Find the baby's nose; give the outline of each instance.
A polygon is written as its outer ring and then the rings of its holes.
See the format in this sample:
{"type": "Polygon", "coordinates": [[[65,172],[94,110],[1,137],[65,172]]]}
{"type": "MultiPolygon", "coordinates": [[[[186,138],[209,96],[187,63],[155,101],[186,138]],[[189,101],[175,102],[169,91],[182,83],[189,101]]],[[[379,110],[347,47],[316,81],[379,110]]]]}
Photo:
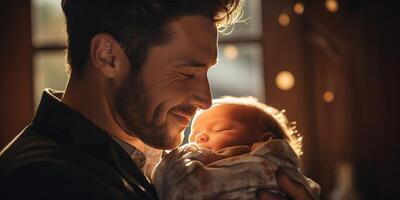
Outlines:
{"type": "Polygon", "coordinates": [[[209,139],[208,135],[207,135],[203,133],[200,133],[196,135],[195,139],[196,143],[204,143],[208,141],[209,139]]]}

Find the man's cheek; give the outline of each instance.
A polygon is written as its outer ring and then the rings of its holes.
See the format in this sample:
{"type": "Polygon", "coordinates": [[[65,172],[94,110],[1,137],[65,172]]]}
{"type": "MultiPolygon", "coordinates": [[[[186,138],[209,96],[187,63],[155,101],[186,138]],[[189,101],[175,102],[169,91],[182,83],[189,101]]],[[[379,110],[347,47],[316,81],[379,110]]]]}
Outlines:
{"type": "Polygon", "coordinates": [[[175,85],[168,85],[166,86],[159,86],[149,87],[147,90],[147,92],[151,98],[159,101],[163,99],[167,99],[172,96],[176,95],[179,91],[179,87],[178,89],[175,85]]]}
{"type": "Polygon", "coordinates": [[[146,119],[147,123],[149,123],[153,124],[157,126],[162,126],[165,122],[165,117],[166,119],[169,105],[168,100],[168,98],[161,94],[158,94],[148,99],[145,110],[146,119]]]}
{"type": "Polygon", "coordinates": [[[197,84],[198,85],[200,83],[193,80],[191,81],[182,81],[182,83],[176,86],[176,89],[181,92],[188,92],[194,90],[197,84]]]}
{"type": "Polygon", "coordinates": [[[144,113],[146,120],[147,123],[152,123],[152,121],[158,105],[160,104],[159,98],[155,96],[152,96],[148,95],[145,99],[145,101],[143,105],[144,107],[143,109],[145,113],[144,113]]]}

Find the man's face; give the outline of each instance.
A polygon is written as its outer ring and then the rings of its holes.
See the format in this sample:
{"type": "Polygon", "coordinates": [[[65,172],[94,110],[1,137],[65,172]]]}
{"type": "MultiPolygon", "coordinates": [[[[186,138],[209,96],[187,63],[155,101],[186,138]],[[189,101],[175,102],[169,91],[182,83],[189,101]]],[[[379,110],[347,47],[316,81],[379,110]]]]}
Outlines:
{"type": "Polygon", "coordinates": [[[156,148],[167,149],[171,149],[181,145],[183,138],[183,131],[186,127],[197,109],[206,109],[210,107],[211,103],[211,94],[207,76],[208,69],[216,63],[217,49],[217,31],[213,22],[205,17],[199,16],[187,16],[176,19],[168,24],[168,28],[172,34],[170,40],[165,44],[150,48],[146,60],[141,68],[140,75],[132,73],[128,74],[121,85],[117,90],[114,99],[116,111],[114,111],[118,122],[123,129],[130,134],[136,136],[145,143],[156,148]]]}
{"type": "Polygon", "coordinates": [[[239,145],[250,145],[258,140],[258,131],[256,122],[257,116],[255,112],[245,107],[231,104],[223,104],[214,106],[207,110],[201,112],[201,114],[193,121],[191,133],[189,137],[189,142],[194,142],[203,147],[205,147],[215,151],[227,147],[239,145]]]}

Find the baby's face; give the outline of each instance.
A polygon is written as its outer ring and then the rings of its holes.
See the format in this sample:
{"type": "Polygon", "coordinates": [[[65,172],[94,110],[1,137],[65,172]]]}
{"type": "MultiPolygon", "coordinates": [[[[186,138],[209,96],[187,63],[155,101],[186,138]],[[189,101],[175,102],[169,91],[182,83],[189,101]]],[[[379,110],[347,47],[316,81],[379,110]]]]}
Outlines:
{"type": "Polygon", "coordinates": [[[226,147],[240,145],[250,145],[259,140],[256,132],[258,128],[256,125],[257,119],[249,120],[249,117],[257,116],[247,109],[241,106],[226,104],[213,106],[209,109],[204,111],[193,121],[191,133],[189,137],[189,142],[194,142],[201,146],[208,148],[215,151],[226,147]]]}

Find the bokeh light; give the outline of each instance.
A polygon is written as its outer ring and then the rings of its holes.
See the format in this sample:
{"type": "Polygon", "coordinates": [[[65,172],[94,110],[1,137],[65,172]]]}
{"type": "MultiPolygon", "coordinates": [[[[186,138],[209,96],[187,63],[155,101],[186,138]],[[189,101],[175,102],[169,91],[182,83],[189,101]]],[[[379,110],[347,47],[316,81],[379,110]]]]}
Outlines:
{"type": "Polygon", "coordinates": [[[290,16],[286,13],[281,13],[279,16],[278,20],[280,25],[284,27],[288,26],[290,23],[290,16]]]}
{"type": "Polygon", "coordinates": [[[339,9],[339,5],[337,1],[335,0],[326,0],[325,5],[326,9],[330,12],[334,13],[338,11],[339,9]]]}
{"type": "Polygon", "coordinates": [[[226,45],[223,50],[224,57],[228,59],[229,60],[235,60],[238,56],[238,50],[236,46],[234,45],[226,45]]]}
{"type": "Polygon", "coordinates": [[[304,5],[304,4],[300,2],[299,2],[295,4],[294,7],[294,11],[295,13],[300,15],[304,13],[304,8],[305,10],[304,5]]]}
{"type": "Polygon", "coordinates": [[[291,72],[287,71],[280,71],[276,77],[275,82],[278,88],[282,90],[289,90],[294,87],[295,83],[295,78],[293,74],[291,72]]]}
{"type": "Polygon", "coordinates": [[[325,91],[323,95],[323,98],[326,103],[330,103],[333,102],[333,101],[335,97],[333,92],[331,91],[325,91]]]}

